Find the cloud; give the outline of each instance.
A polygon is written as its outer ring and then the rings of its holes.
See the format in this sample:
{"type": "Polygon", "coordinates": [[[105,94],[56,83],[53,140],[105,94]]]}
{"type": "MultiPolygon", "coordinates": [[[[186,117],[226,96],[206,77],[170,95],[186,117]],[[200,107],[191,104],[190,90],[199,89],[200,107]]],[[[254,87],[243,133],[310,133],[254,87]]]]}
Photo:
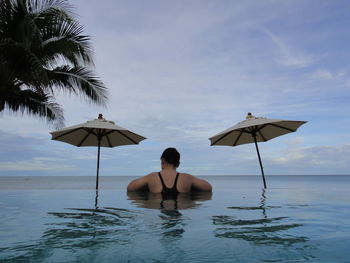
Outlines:
{"type": "Polygon", "coordinates": [[[62,162],[57,162],[57,160],[53,164],[54,158],[50,158],[50,161],[47,161],[47,158],[33,158],[32,160],[24,161],[0,162],[0,171],[43,171],[48,172],[52,171],[56,173],[56,172],[69,171],[77,170],[76,166],[66,164],[62,164],[62,162]]]}
{"type": "Polygon", "coordinates": [[[340,71],[335,73],[332,73],[331,71],[324,69],[320,69],[315,71],[311,74],[311,78],[315,79],[316,80],[334,80],[338,79],[342,77],[346,74],[344,71],[340,71]]]}
{"type": "Polygon", "coordinates": [[[315,173],[316,174],[349,174],[350,166],[350,162],[349,158],[350,154],[350,143],[334,146],[320,146],[297,148],[288,148],[288,150],[282,151],[278,157],[267,158],[269,165],[273,166],[276,171],[284,171],[284,173],[288,172],[290,174],[296,173],[298,174],[302,173],[309,174],[315,173]]]}
{"type": "Polygon", "coordinates": [[[266,34],[274,44],[277,48],[275,53],[277,56],[275,57],[276,61],[282,65],[286,66],[297,67],[305,67],[310,65],[315,62],[315,60],[312,55],[301,52],[296,50],[290,46],[278,36],[265,28],[260,27],[262,32],[266,34]]]}
{"type": "Polygon", "coordinates": [[[293,137],[293,138],[286,141],[286,142],[290,147],[294,147],[303,143],[304,143],[305,139],[305,138],[300,136],[297,136],[293,137]]]}

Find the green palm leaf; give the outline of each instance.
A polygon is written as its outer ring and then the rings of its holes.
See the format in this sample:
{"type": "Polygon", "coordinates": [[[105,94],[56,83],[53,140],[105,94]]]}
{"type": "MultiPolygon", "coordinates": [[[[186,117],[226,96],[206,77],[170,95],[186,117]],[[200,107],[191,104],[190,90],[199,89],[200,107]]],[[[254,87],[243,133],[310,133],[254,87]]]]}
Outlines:
{"type": "Polygon", "coordinates": [[[92,53],[93,53],[89,37],[83,33],[83,28],[74,18],[71,5],[65,0],[1,0],[0,11],[0,111],[7,109],[16,112],[25,112],[43,117],[49,121],[53,121],[61,125],[63,121],[63,111],[60,105],[56,103],[54,96],[56,90],[62,90],[70,94],[80,95],[97,104],[106,105],[107,99],[107,89],[91,68],[93,64],[92,53]]]}
{"type": "Polygon", "coordinates": [[[11,92],[5,92],[6,95],[0,97],[0,109],[6,108],[12,111],[17,112],[26,113],[30,115],[34,115],[38,116],[43,117],[49,122],[53,123],[55,127],[63,127],[64,118],[63,115],[63,111],[60,105],[55,102],[53,97],[48,96],[43,92],[33,91],[28,89],[22,90],[19,88],[14,86],[7,88],[11,88],[11,92]]]}
{"type": "Polygon", "coordinates": [[[42,51],[44,56],[45,62],[49,63],[56,60],[55,59],[58,54],[73,64],[76,65],[83,63],[93,64],[92,57],[92,49],[90,44],[90,40],[88,36],[82,35],[83,27],[76,22],[59,21],[55,26],[49,28],[45,28],[42,35],[43,39],[42,51]]]}
{"type": "Polygon", "coordinates": [[[102,81],[89,70],[83,67],[77,67],[61,66],[47,72],[52,85],[61,88],[61,90],[78,95],[78,94],[82,94],[89,98],[94,102],[98,104],[105,105],[107,101],[106,89],[102,81]]]}

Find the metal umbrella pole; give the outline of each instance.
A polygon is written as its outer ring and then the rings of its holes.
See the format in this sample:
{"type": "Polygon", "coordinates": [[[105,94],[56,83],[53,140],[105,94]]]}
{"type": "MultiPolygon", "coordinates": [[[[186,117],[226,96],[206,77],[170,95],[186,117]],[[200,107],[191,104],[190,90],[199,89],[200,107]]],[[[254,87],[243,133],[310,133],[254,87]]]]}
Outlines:
{"type": "Polygon", "coordinates": [[[102,137],[98,136],[98,149],[97,164],[97,168],[96,183],[96,190],[98,190],[99,175],[99,171],[100,157],[100,150],[101,142],[101,138],[102,137]]]}
{"type": "Polygon", "coordinates": [[[95,202],[95,209],[98,209],[98,195],[99,197],[98,189],[96,189],[95,202]]]}
{"type": "Polygon", "coordinates": [[[254,141],[256,148],[257,153],[259,161],[262,174],[264,186],[265,190],[266,188],[266,181],[265,179],[263,167],[260,155],[258,146],[256,138],[256,135],[253,133],[252,135],[254,139],[254,141]]]}

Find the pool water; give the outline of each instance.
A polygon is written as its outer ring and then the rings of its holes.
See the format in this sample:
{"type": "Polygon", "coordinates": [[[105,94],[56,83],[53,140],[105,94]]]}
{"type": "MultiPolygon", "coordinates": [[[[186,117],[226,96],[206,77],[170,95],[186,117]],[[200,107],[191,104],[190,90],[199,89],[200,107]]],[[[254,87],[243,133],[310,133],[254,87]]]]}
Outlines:
{"type": "Polygon", "coordinates": [[[121,177],[101,178],[101,188],[97,193],[94,189],[94,178],[4,177],[0,177],[0,262],[350,262],[350,176],[272,176],[268,178],[268,189],[261,189],[261,179],[253,176],[240,177],[236,176],[214,176],[205,178],[213,184],[213,193],[201,193],[181,195],[176,200],[164,200],[157,194],[126,193],[125,188],[131,178],[121,177]]]}

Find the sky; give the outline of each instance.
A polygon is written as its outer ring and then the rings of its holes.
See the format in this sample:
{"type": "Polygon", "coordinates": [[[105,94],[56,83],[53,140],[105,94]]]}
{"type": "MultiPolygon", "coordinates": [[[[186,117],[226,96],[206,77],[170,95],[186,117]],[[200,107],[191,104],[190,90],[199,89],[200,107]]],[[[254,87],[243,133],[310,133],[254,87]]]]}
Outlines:
{"type": "MultiPolygon", "coordinates": [[[[166,147],[176,147],[182,156],[179,171],[199,175],[260,175],[260,169],[254,145],[250,144],[235,147],[221,146],[211,146],[208,138],[244,120],[247,112],[265,118],[308,121],[298,131],[259,144],[265,175],[350,174],[350,120],[349,116],[350,86],[350,2],[346,0],[282,0],[245,1],[213,0],[170,1],[158,0],[141,1],[115,0],[94,1],[90,0],[70,0],[79,21],[84,27],[85,34],[90,35],[94,51],[95,70],[107,87],[109,100],[106,107],[97,106],[78,96],[56,93],[58,103],[63,106],[66,127],[97,118],[98,113],[103,113],[103,117],[148,138],[137,145],[101,149],[100,176],[144,175],[160,169],[160,155],[166,147]]],[[[49,133],[55,127],[36,117],[4,111],[0,115],[0,176],[20,175],[25,176],[41,175],[46,176],[95,176],[97,147],[78,147],[52,140],[49,133]]]]}

